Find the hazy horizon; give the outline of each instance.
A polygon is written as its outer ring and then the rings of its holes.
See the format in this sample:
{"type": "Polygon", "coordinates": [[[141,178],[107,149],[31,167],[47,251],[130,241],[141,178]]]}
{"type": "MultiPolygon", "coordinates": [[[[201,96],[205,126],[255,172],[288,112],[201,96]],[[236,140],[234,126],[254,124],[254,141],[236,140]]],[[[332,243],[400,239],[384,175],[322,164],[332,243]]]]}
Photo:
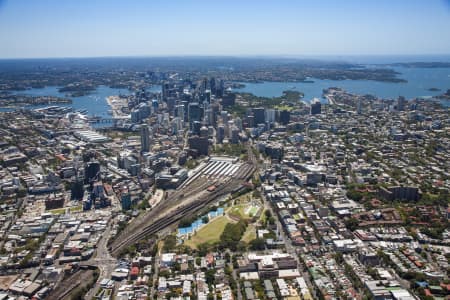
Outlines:
{"type": "Polygon", "coordinates": [[[307,63],[316,61],[317,62],[344,63],[370,65],[387,65],[397,63],[432,62],[437,62],[450,63],[450,54],[434,55],[429,55],[426,54],[422,55],[345,55],[335,56],[331,55],[315,56],[303,56],[263,55],[247,55],[243,56],[235,55],[176,55],[166,56],[162,55],[134,56],[96,56],[74,57],[38,57],[28,58],[24,57],[10,58],[0,58],[0,62],[43,61],[62,61],[103,60],[108,61],[132,59],[152,60],[165,59],[195,60],[220,59],[237,60],[242,59],[269,60],[278,61],[289,60],[298,61],[307,63]]]}

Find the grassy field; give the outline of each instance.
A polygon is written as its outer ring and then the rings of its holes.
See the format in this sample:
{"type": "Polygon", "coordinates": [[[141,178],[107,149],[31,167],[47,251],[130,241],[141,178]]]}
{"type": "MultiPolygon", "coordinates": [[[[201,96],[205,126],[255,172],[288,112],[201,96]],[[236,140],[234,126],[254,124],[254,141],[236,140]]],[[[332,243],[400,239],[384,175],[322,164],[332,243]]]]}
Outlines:
{"type": "Polygon", "coordinates": [[[219,217],[215,218],[210,222],[199,229],[189,240],[185,241],[185,244],[190,247],[196,249],[199,244],[206,243],[214,243],[220,240],[220,236],[225,228],[226,224],[232,222],[228,217],[224,216],[219,217]]]}
{"type": "Polygon", "coordinates": [[[54,209],[47,211],[55,215],[58,215],[63,214],[67,211],[66,210],[65,208],[61,208],[57,209],[54,209]]]}
{"type": "Polygon", "coordinates": [[[255,226],[250,224],[247,228],[241,240],[244,242],[248,243],[253,240],[256,239],[256,230],[255,226]]]}
{"type": "Polygon", "coordinates": [[[249,217],[245,215],[245,210],[247,206],[248,205],[242,204],[238,204],[240,205],[236,205],[230,208],[227,212],[228,213],[231,215],[236,216],[242,219],[245,219],[249,217]]]}
{"type": "Polygon", "coordinates": [[[80,205],[76,206],[70,207],[70,212],[79,212],[83,210],[83,209],[82,205],[80,205]]]}
{"type": "Polygon", "coordinates": [[[247,210],[245,211],[247,211],[249,216],[252,217],[256,215],[259,210],[259,208],[255,206],[253,206],[247,210]]]}
{"type": "Polygon", "coordinates": [[[234,206],[227,211],[230,215],[236,216],[242,219],[251,219],[259,210],[259,208],[255,206],[251,206],[251,208],[249,203],[242,203],[244,204],[239,204],[234,206]]]}
{"type": "MultiPolygon", "coordinates": [[[[49,212],[56,215],[65,214],[67,209],[67,207],[63,208],[62,208],[50,210],[47,212],[49,212]]],[[[77,205],[79,206],[73,206],[69,208],[69,210],[71,213],[78,212],[82,211],[83,208],[82,205],[77,205]]]]}
{"type": "MultiPolygon", "coordinates": [[[[202,227],[188,240],[184,241],[185,245],[197,250],[198,245],[205,243],[214,243],[219,241],[226,224],[233,222],[237,222],[240,220],[245,220],[250,221],[254,215],[258,212],[260,208],[252,205],[252,193],[247,193],[236,199],[236,204],[231,207],[226,209],[226,215],[215,218],[207,224],[202,227]]],[[[256,238],[256,230],[254,225],[249,224],[241,240],[248,243],[249,242],[256,238]]]]}

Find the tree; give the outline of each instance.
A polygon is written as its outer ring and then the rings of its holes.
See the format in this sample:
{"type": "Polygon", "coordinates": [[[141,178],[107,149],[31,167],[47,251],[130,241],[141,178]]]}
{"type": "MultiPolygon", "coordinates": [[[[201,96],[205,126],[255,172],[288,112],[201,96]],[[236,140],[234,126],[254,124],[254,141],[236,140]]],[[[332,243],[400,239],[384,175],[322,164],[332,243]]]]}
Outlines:
{"type": "Polygon", "coordinates": [[[205,275],[205,279],[208,285],[213,285],[215,281],[215,276],[216,270],[214,269],[210,269],[206,271],[205,275]]]}
{"type": "Polygon", "coordinates": [[[180,220],[179,225],[180,228],[187,227],[188,227],[194,222],[194,218],[191,216],[189,217],[185,217],[180,220]]]}
{"type": "Polygon", "coordinates": [[[169,251],[175,248],[177,242],[176,238],[177,237],[173,235],[168,235],[164,241],[164,251],[169,251]]]}
{"type": "Polygon", "coordinates": [[[357,202],[360,202],[363,198],[364,194],[353,189],[350,190],[348,190],[346,194],[348,198],[349,198],[357,202]]]}
{"type": "Polygon", "coordinates": [[[221,245],[225,248],[229,248],[234,251],[236,250],[239,242],[246,229],[247,225],[247,224],[244,220],[240,220],[238,223],[234,224],[229,223],[225,227],[220,237],[221,245]]]}
{"type": "Polygon", "coordinates": [[[205,243],[201,243],[203,244],[199,244],[197,248],[198,248],[198,252],[199,256],[203,257],[204,256],[207,254],[208,250],[208,245],[205,243]]]}
{"type": "Polygon", "coordinates": [[[253,250],[264,250],[265,248],[265,240],[261,238],[256,238],[250,242],[250,249],[253,250]]]}
{"type": "Polygon", "coordinates": [[[334,260],[335,259],[337,264],[340,265],[343,263],[344,263],[344,261],[343,256],[341,252],[336,252],[334,256],[334,260]]]}
{"type": "Polygon", "coordinates": [[[359,223],[358,219],[352,217],[344,221],[346,228],[352,231],[356,230],[359,224],[359,223]]]}
{"type": "Polygon", "coordinates": [[[27,190],[25,189],[19,189],[17,192],[17,197],[20,198],[25,197],[27,194],[27,190]]]}

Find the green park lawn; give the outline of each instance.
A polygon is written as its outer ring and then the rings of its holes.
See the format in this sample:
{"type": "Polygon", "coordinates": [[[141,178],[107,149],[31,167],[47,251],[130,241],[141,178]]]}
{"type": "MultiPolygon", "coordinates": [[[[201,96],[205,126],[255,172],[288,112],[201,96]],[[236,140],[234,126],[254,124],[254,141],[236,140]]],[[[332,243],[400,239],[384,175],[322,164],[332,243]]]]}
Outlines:
{"type": "Polygon", "coordinates": [[[249,224],[241,240],[244,242],[248,243],[253,240],[256,239],[256,229],[254,225],[250,224],[249,224]]]}
{"type": "Polygon", "coordinates": [[[223,231],[225,227],[228,223],[233,222],[226,216],[221,216],[215,218],[207,224],[203,225],[189,240],[185,241],[185,244],[190,247],[196,249],[200,244],[207,243],[213,243],[218,242],[223,231]]]}

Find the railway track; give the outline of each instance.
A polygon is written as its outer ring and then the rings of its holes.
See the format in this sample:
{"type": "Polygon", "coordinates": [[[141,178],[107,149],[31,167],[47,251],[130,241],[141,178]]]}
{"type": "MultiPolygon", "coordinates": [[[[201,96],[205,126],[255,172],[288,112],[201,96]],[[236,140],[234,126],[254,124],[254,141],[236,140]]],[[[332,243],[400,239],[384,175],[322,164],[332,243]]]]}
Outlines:
{"type": "Polygon", "coordinates": [[[79,287],[85,285],[87,281],[91,279],[93,275],[92,269],[87,271],[79,270],[68,278],[60,283],[54,290],[52,290],[48,296],[48,299],[52,299],[59,300],[68,299],[70,294],[74,291],[79,287]]]}
{"type": "MultiPolygon", "coordinates": [[[[153,222],[145,227],[141,230],[133,232],[124,236],[126,237],[113,243],[111,250],[112,255],[116,256],[120,254],[120,252],[128,246],[133,244],[146,237],[156,233],[165,228],[174,224],[187,215],[193,214],[199,211],[203,208],[211,203],[218,198],[230,193],[232,193],[238,190],[242,187],[242,183],[246,181],[253,174],[254,168],[250,165],[244,165],[239,175],[225,183],[220,184],[214,191],[200,196],[199,198],[186,204],[183,204],[175,209],[158,218],[153,218],[153,222]]],[[[192,191],[188,194],[195,194],[197,191],[192,191]]]]}
{"type": "Polygon", "coordinates": [[[143,230],[130,235],[130,236],[112,247],[112,254],[115,255],[119,254],[121,250],[127,246],[132,244],[147,236],[151,235],[175,222],[179,221],[183,217],[190,211],[195,212],[198,208],[202,207],[220,195],[223,190],[227,187],[224,185],[218,188],[217,188],[215,192],[210,194],[206,199],[202,199],[194,201],[188,204],[182,205],[170,213],[153,221],[150,225],[146,226],[143,230]]]}
{"type": "Polygon", "coordinates": [[[160,212],[165,212],[171,208],[175,207],[181,202],[182,198],[188,198],[200,193],[210,186],[218,183],[218,181],[205,181],[200,184],[193,184],[186,187],[186,190],[180,191],[176,191],[168,196],[168,199],[164,199],[155,207],[149,212],[141,218],[139,218],[134,221],[125,228],[114,241],[113,244],[120,242],[125,239],[131,234],[135,231],[139,229],[139,227],[150,222],[156,218],[162,213],[160,212]]]}

